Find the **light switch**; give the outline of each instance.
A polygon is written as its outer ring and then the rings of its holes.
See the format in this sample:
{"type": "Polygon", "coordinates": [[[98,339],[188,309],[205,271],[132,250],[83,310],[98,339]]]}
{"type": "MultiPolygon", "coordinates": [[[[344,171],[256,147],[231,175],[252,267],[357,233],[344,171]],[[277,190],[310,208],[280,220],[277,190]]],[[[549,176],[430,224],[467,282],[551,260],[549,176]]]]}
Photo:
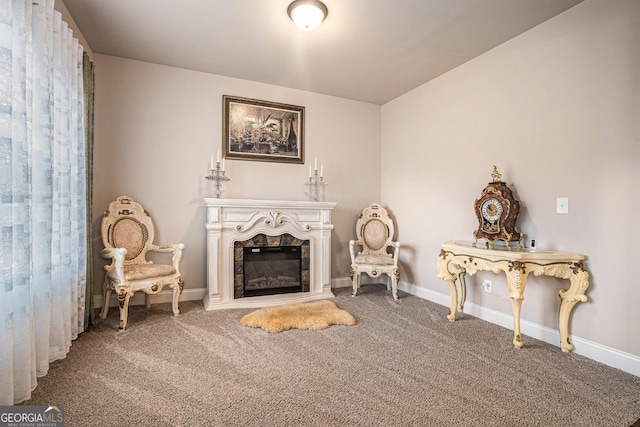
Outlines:
{"type": "Polygon", "coordinates": [[[568,202],[569,204],[568,199],[567,197],[558,197],[556,200],[556,213],[559,214],[567,214],[569,213],[568,202]]]}

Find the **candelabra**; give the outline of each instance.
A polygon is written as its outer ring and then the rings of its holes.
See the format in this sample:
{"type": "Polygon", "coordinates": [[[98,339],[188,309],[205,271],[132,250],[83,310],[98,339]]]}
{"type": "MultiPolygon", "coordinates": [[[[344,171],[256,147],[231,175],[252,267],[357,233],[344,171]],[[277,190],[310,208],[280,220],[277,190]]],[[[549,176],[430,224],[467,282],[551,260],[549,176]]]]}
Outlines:
{"type": "Polygon", "coordinates": [[[221,168],[219,160],[216,164],[215,170],[212,166],[210,171],[210,175],[204,177],[209,180],[213,181],[216,189],[216,198],[220,198],[222,193],[222,184],[231,180],[225,174],[224,168],[221,168]]]}
{"type": "Polygon", "coordinates": [[[318,202],[324,195],[324,189],[328,184],[324,180],[322,175],[318,176],[318,170],[316,169],[312,175],[310,174],[308,182],[304,184],[309,187],[309,192],[308,194],[311,200],[318,202]]]}

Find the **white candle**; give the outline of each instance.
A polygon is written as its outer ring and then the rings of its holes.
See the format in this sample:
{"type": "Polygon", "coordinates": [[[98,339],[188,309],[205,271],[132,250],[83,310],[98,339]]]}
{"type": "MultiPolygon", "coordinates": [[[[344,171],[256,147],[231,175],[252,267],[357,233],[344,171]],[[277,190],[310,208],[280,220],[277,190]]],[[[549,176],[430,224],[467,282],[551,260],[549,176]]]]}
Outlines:
{"type": "Polygon", "coordinates": [[[220,160],[220,151],[218,148],[217,155],[217,161],[219,164],[220,160]]]}
{"type": "Polygon", "coordinates": [[[223,157],[222,162],[222,171],[225,171],[225,160],[223,157]]]}
{"type": "Polygon", "coordinates": [[[210,169],[213,170],[214,168],[214,160],[213,155],[211,156],[210,169]]]}
{"type": "Polygon", "coordinates": [[[320,174],[321,179],[323,176],[323,165],[321,165],[320,174]]]}
{"type": "Polygon", "coordinates": [[[318,171],[316,170],[318,170],[317,165],[317,158],[316,156],[314,163],[314,170],[318,171]]]}
{"type": "Polygon", "coordinates": [[[313,177],[312,176],[312,168],[310,164],[309,169],[309,178],[313,177]]]}

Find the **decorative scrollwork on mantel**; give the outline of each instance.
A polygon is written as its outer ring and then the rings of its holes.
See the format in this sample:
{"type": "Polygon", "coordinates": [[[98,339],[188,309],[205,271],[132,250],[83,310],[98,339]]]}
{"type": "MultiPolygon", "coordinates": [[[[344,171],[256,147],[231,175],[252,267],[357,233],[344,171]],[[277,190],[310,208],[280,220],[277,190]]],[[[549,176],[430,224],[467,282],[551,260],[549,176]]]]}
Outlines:
{"type": "Polygon", "coordinates": [[[279,227],[284,226],[288,223],[299,230],[310,231],[311,229],[310,225],[304,225],[299,222],[293,217],[289,215],[283,213],[279,211],[270,211],[262,217],[264,224],[274,229],[279,227]]]}
{"type": "Polygon", "coordinates": [[[285,220],[285,216],[283,216],[280,212],[276,211],[270,211],[264,221],[266,225],[271,226],[269,227],[275,228],[284,224],[285,220]]]}

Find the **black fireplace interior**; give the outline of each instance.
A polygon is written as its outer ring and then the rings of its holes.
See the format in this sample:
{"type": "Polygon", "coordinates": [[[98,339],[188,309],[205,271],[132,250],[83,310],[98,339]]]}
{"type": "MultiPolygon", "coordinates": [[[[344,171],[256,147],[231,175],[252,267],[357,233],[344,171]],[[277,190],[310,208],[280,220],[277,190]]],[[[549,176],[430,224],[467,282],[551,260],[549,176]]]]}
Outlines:
{"type": "Polygon", "coordinates": [[[299,292],[303,292],[302,281],[302,248],[298,246],[279,246],[275,247],[243,247],[243,277],[243,292],[245,297],[252,296],[299,292]]]}

